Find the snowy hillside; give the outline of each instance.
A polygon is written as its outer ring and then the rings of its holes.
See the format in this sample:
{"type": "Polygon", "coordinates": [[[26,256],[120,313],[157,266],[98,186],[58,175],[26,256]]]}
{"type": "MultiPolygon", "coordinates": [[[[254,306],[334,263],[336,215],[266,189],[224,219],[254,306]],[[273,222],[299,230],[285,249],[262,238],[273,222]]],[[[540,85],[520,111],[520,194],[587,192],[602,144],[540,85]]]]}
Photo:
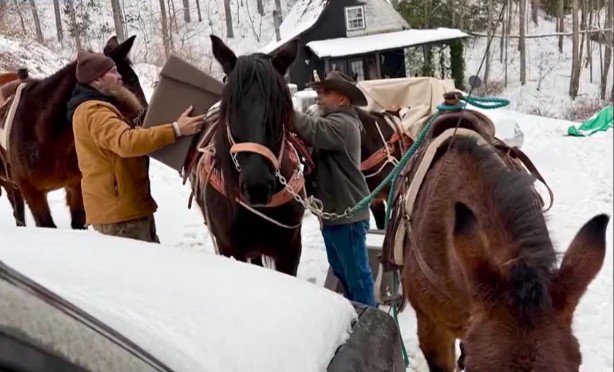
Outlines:
{"type": "MultiPolygon", "coordinates": [[[[559,251],[564,251],[579,228],[590,218],[599,213],[611,213],[613,204],[613,131],[603,132],[587,138],[568,137],[564,135],[571,122],[521,114],[514,111],[497,110],[488,112],[495,120],[498,115],[512,115],[518,122],[525,135],[524,150],[532,159],[554,191],[555,201],[553,209],[548,213],[549,227],[553,241],[559,251]]],[[[574,331],[579,340],[583,357],[583,372],[612,371],[613,313],[613,242],[614,223],[610,222],[607,238],[607,253],[604,266],[580,303],[575,316],[574,331]]],[[[190,211],[187,207],[190,190],[188,185],[183,186],[176,172],[153,160],[151,168],[152,192],[160,207],[155,216],[160,239],[166,245],[184,250],[214,252],[203,221],[202,215],[195,205],[190,211]]],[[[298,272],[300,279],[323,285],[328,268],[326,256],[317,221],[312,215],[307,215],[303,225],[303,252],[298,272]]],[[[427,369],[417,343],[415,318],[412,310],[409,306],[400,319],[403,337],[412,359],[411,370],[423,371],[427,369]]],[[[55,220],[60,229],[70,229],[70,218],[62,190],[49,194],[51,209],[55,220]]],[[[31,70],[46,74],[50,73],[62,61],[47,51],[27,62],[31,70]]],[[[143,64],[136,66],[147,95],[151,94],[156,68],[143,64]]],[[[11,209],[4,193],[0,200],[0,225],[4,229],[15,228],[11,209]]],[[[9,48],[14,55],[24,55],[29,54],[12,43],[0,39],[0,48],[9,48]]],[[[32,217],[28,209],[26,229],[34,229],[32,217]]],[[[5,55],[6,50],[0,50],[0,55],[5,55]]]]}
{"type": "MultiPolygon", "coordinates": [[[[527,84],[521,87],[519,81],[519,54],[517,48],[517,39],[510,39],[508,62],[508,87],[497,93],[512,100],[512,108],[521,112],[558,118],[581,117],[576,111],[585,111],[584,118],[588,116],[605,105],[598,101],[599,77],[599,43],[591,42],[593,56],[592,79],[589,67],[584,67],[581,72],[580,95],[574,103],[568,96],[571,65],[571,37],[565,37],[563,54],[558,54],[557,37],[527,39],[527,84]]],[[[185,0],[189,6],[191,22],[184,22],[183,0],[164,1],[169,19],[172,43],[178,55],[220,78],[222,72],[211,56],[209,35],[214,34],[221,37],[238,53],[249,53],[259,50],[274,40],[273,12],[276,0],[262,0],[262,16],[258,10],[258,0],[230,0],[233,37],[228,38],[223,1],[185,0]],[[199,10],[202,17],[200,22],[198,16],[199,10]]],[[[132,57],[135,62],[161,66],[164,61],[160,21],[160,1],[150,0],[122,0],[128,35],[137,35],[132,57]]],[[[80,27],[86,28],[89,36],[84,42],[85,46],[98,51],[115,31],[110,2],[88,2],[75,5],[80,27]]],[[[36,2],[46,44],[58,56],[69,59],[74,58],[74,39],[69,36],[69,18],[63,5],[62,10],[65,37],[62,47],[57,41],[53,2],[36,2]]],[[[477,73],[479,64],[486,50],[486,38],[475,38],[466,46],[466,78],[477,73]]],[[[503,87],[504,63],[499,60],[499,39],[494,39],[492,47],[493,56],[490,81],[497,86],[503,87]]],[[[29,8],[21,8],[20,18],[11,12],[10,23],[4,25],[3,34],[18,34],[21,19],[31,26],[32,16],[29,8]]],[[[540,11],[537,25],[529,21],[527,34],[541,34],[555,31],[555,22],[540,11]]],[[[282,17],[287,18],[289,10],[296,0],[281,0],[282,17]]],[[[518,34],[518,15],[512,22],[512,34],[518,34]]],[[[283,25],[282,32],[289,27],[305,23],[291,20],[290,24],[283,25]]],[[[27,27],[29,38],[35,38],[33,27],[27,27]]],[[[566,30],[571,30],[571,17],[567,16],[566,30]]],[[[607,85],[612,85],[612,67],[607,85]]],[[[4,58],[0,56],[0,65],[7,66],[4,58]]]]}
{"type": "MultiPolygon", "coordinates": [[[[499,95],[510,99],[512,109],[525,113],[558,118],[566,118],[573,111],[581,110],[583,106],[590,111],[586,117],[606,106],[604,102],[599,102],[599,85],[601,77],[599,61],[600,53],[599,44],[590,40],[593,59],[592,72],[590,66],[583,65],[580,77],[579,95],[574,102],[568,95],[571,74],[572,54],[572,37],[564,37],[563,54],[558,51],[558,37],[526,38],[527,62],[527,85],[520,86],[520,55],[518,49],[518,39],[509,38],[508,57],[508,88],[503,87],[505,73],[499,45],[500,39],[493,39],[491,47],[492,54],[490,78],[491,84],[502,87],[502,91],[499,95]]],[[[476,73],[486,50],[487,38],[480,37],[470,42],[466,49],[466,78],[476,73]]],[[[547,34],[556,32],[555,20],[548,20],[541,11],[537,26],[529,21],[527,34],[547,34]]],[[[608,71],[608,94],[612,83],[614,67],[608,71]]],[[[512,25],[512,34],[518,34],[517,16],[512,25]]],[[[566,30],[571,30],[571,17],[567,17],[566,30]]],[[[605,53],[605,48],[601,45],[601,53],[605,53]]],[[[582,54],[586,58],[586,47],[582,54]]],[[[483,76],[484,66],[479,76],[483,76]]],[[[501,33],[499,27],[497,34],[501,33]]]]}

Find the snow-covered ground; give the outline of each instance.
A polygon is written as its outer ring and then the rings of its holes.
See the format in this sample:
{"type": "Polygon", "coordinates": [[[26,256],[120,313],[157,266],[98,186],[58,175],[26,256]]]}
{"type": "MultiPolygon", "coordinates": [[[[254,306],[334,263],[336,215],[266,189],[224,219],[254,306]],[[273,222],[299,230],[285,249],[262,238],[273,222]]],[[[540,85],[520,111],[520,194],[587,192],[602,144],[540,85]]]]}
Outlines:
{"type": "MultiPolygon", "coordinates": [[[[611,213],[613,208],[613,131],[599,133],[587,138],[565,137],[567,127],[575,123],[528,115],[506,110],[488,111],[495,120],[499,116],[514,116],[525,135],[523,148],[543,174],[555,194],[555,205],[548,214],[552,238],[559,250],[564,251],[579,228],[594,215],[600,213],[611,213]]],[[[611,222],[608,231],[606,260],[601,272],[591,285],[576,311],[574,330],[580,342],[584,360],[582,371],[613,371],[612,347],[613,340],[612,243],[614,229],[611,222]]],[[[201,250],[214,252],[203,221],[202,215],[195,205],[190,211],[187,206],[190,189],[188,185],[183,185],[177,173],[160,163],[152,161],[151,172],[152,192],[159,205],[159,209],[155,216],[160,239],[164,243],[181,250],[201,250]]],[[[307,215],[303,225],[303,253],[297,277],[323,286],[328,268],[324,247],[317,220],[311,215],[307,215]]],[[[415,317],[409,306],[400,317],[401,330],[412,361],[411,370],[428,371],[417,343],[415,317]]],[[[53,216],[60,229],[70,229],[70,219],[62,190],[48,194],[53,216]]],[[[7,197],[0,197],[0,225],[2,229],[13,228],[14,222],[7,197]]],[[[152,73],[150,66],[137,66],[145,89],[151,95],[152,73]]],[[[31,214],[27,211],[27,229],[34,229],[31,214]]]]}

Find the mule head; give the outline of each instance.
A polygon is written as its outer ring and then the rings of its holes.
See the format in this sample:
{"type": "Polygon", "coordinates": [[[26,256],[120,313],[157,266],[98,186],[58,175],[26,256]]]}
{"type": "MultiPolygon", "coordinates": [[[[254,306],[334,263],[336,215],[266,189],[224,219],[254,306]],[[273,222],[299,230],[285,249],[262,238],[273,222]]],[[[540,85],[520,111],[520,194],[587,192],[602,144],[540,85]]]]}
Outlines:
{"type": "Polygon", "coordinates": [[[132,67],[132,64],[128,56],[134,43],[136,36],[133,35],[120,44],[116,36],[111,37],[104,48],[103,53],[111,58],[115,62],[118,72],[122,77],[123,85],[135,95],[143,107],[147,107],[147,102],[139,80],[138,76],[132,67]]]}
{"type": "Polygon", "coordinates": [[[218,37],[211,35],[212,51],[215,58],[220,64],[227,77],[222,96],[220,112],[221,129],[218,133],[220,142],[225,142],[226,148],[220,149],[233,161],[220,164],[222,172],[226,172],[227,189],[236,188],[248,203],[256,205],[268,203],[275,191],[276,173],[282,154],[284,133],[285,129],[293,127],[294,113],[290,92],[284,77],[285,73],[296,57],[298,46],[298,40],[292,40],[285,44],[273,55],[258,53],[237,57],[233,51],[218,37]],[[232,185],[232,176],[228,167],[239,171],[238,185],[232,185]]]}
{"type": "Polygon", "coordinates": [[[533,267],[530,260],[522,257],[497,265],[487,252],[496,252],[495,247],[489,247],[488,238],[473,212],[465,204],[457,203],[455,209],[455,219],[453,236],[454,254],[465,276],[469,290],[473,297],[470,324],[463,341],[466,371],[578,371],[582,359],[578,342],[571,329],[573,313],[581,297],[600,270],[605,257],[606,231],[609,220],[608,215],[598,215],[586,223],[577,234],[565,254],[560,268],[547,273],[533,267]]]}

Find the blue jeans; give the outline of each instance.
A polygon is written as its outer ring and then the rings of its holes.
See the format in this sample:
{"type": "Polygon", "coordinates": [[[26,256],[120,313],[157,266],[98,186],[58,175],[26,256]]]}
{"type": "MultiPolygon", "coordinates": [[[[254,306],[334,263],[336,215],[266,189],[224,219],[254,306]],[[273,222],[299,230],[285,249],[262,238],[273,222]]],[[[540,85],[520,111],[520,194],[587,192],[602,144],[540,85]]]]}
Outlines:
{"type": "Polygon", "coordinates": [[[366,244],[366,238],[369,227],[369,220],[363,220],[351,224],[339,225],[324,225],[322,231],[327,253],[329,263],[335,275],[341,283],[346,297],[351,300],[375,307],[376,306],[373,289],[374,285],[366,244]]]}

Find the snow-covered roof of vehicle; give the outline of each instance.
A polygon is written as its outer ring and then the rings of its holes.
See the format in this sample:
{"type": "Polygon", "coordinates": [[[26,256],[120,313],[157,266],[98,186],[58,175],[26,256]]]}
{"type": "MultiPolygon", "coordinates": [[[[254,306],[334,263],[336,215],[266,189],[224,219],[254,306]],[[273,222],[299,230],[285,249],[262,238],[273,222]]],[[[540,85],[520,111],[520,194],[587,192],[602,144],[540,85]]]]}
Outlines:
{"type": "Polygon", "coordinates": [[[175,248],[133,240],[106,236],[90,231],[0,227],[0,261],[73,303],[110,326],[177,371],[308,371],[325,370],[337,349],[349,338],[353,321],[357,315],[351,303],[339,295],[317,285],[283,274],[202,251],[175,248]]]}

